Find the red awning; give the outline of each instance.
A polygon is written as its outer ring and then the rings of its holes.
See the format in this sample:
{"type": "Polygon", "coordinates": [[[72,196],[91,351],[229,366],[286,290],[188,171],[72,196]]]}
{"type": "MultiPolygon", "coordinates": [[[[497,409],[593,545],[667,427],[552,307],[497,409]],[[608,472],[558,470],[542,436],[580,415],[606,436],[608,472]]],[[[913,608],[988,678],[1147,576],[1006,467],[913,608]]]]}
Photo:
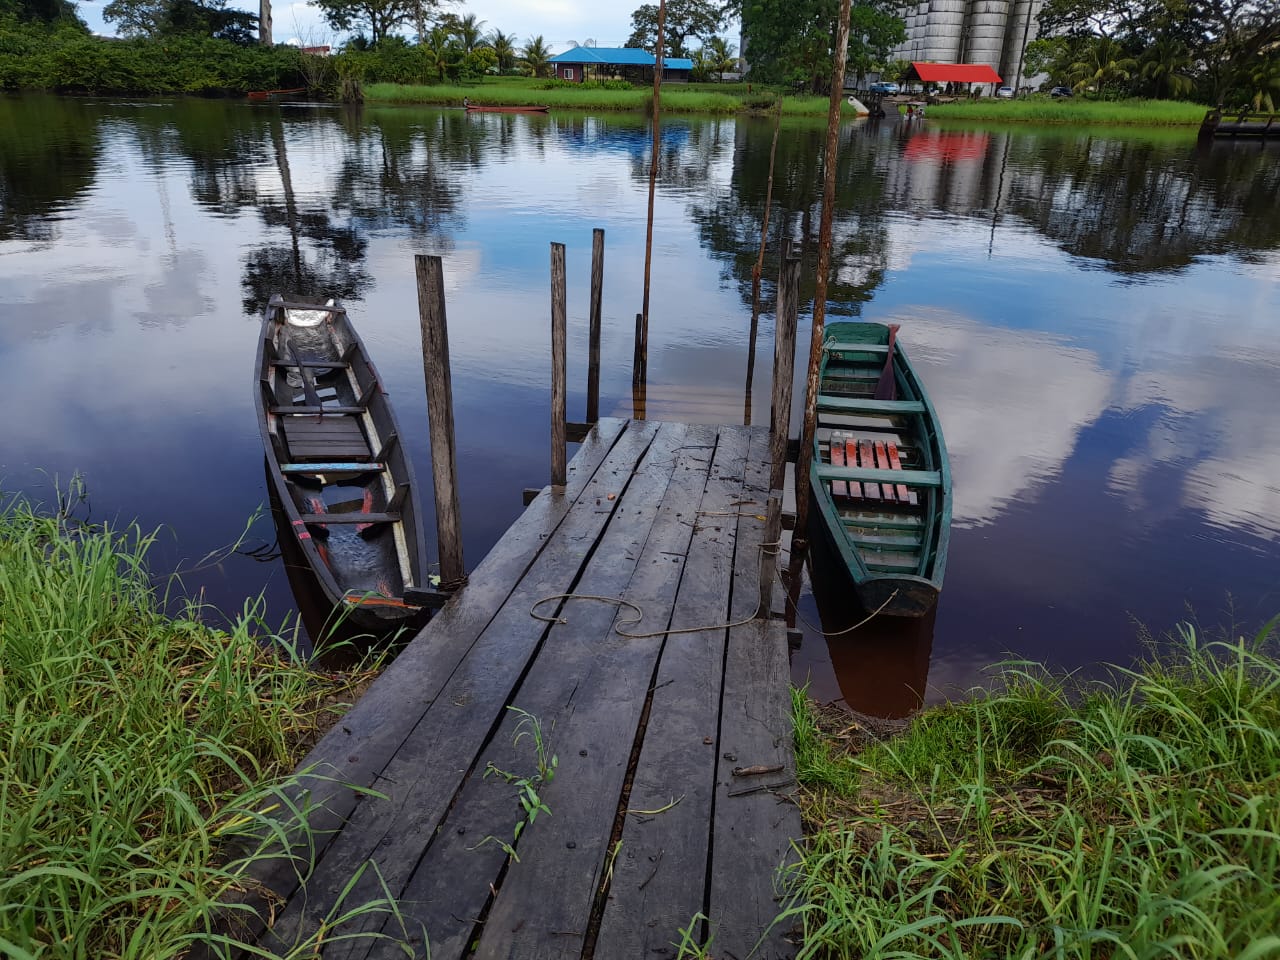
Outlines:
{"type": "Polygon", "coordinates": [[[940,83],[954,82],[963,83],[1001,83],[1001,78],[990,66],[978,64],[951,64],[920,62],[913,62],[911,68],[920,81],[940,83]]]}

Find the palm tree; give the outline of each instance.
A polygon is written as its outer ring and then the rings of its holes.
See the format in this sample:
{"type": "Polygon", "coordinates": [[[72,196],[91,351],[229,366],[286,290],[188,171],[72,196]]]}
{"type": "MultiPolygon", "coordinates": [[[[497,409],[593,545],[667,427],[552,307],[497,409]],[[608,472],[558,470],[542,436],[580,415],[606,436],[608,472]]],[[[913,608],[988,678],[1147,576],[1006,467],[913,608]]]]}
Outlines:
{"type": "Polygon", "coordinates": [[[523,49],[521,61],[525,68],[535,77],[542,77],[547,75],[550,64],[550,52],[542,36],[538,35],[530,39],[523,49]]]}
{"type": "Polygon", "coordinates": [[[1136,60],[1127,56],[1117,42],[1107,37],[1095,38],[1082,60],[1070,64],[1069,73],[1077,92],[1093,87],[1101,94],[1107,87],[1129,81],[1138,64],[1136,60]]]}
{"type": "Polygon", "coordinates": [[[515,48],[516,36],[505,34],[500,29],[496,29],[487,37],[487,42],[497,57],[499,72],[503,74],[509,73],[514,69],[516,61],[516,52],[515,48]]]}
{"type": "Polygon", "coordinates": [[[483,33],[484,20],[480,20],[473,14],[460,18],[453,18],[453,33],[465,53],[469,54],[478,48],[485,45],[485,39],[483,33]]]}
{"type": "Polygon", "coordinates": [[[707,61],[707,69],[717,74],[718,80],[723,81],[723,73],[734,69],[735,65],[736,46],[720,36],[713,36],[703,44],[703,51],[707,61]]]}
{"type": "Polygon", "coordinates": [[[454,67],[460,58],[460,52],[454,37],[445,27],[437,26],[430,30],[420,45],[425,55],[427,69],[432,78],[439,82],[444,80],[454,67]]]}
{"type": "Polygon", "coordinates": [[[1162,37],[1150,46],[1142,57],[1141,76],[1151,82],[1156,98],[1171,98],[1191,91],[1195,85],[1188,72],[1193,66],[1193,61],[1185,46],[1178,40],[1162,37]]]}

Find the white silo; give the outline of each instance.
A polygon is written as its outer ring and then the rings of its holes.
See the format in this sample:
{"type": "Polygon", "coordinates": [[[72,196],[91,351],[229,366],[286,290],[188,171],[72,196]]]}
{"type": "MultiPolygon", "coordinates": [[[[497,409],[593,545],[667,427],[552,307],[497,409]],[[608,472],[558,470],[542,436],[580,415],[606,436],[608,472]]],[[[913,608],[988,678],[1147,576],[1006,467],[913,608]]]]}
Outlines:
{"type": "Polygon", "coordinates": [[[967,35],[967,48],[964,52],[963,62],[970,64],[985,64],[1000,73],[1008,20],[1009,0],[972,0],[967,35]]]}
{"type": "Polygon", "coordinates": [[[1006,26],[1006,38],[1000,66],[998,70],[1006,84],[1017,89],[1023,84],[1023,78],[1019,75],[1020,71],[1025,73],[1025,46],[1037,37],[1038,25],[1036,18],[1042,5],[1042,0],[1012,0],[1006,26]]]}
{"type": "Polygon", "coordinates": [[[924,46],[919,59],[927,61],[946,63],[958,62],[960,55],[960,45],[965,19],[966,0],[933,0],[930,6],[924,46]]]}

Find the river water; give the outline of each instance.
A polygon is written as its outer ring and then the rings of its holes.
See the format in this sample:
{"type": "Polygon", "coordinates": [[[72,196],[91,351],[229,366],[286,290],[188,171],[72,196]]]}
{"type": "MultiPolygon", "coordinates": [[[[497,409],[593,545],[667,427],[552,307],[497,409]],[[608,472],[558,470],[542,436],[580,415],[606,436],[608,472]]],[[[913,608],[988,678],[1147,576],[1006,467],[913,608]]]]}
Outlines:
{"type": "MultiPolygon", "coordinates": [[[[546,483],[549,469],[549,242],[568,244],[570,419],[584,416],[591,228],[606,229],[602,414],[629,415],[632,327],[641,298],[650,131],[641,117],[475,115],[431,108],[250,105],[242,102],[85,100],[26,97],[0,100],[0,484],[50,503],[74,474],[84,478],[83,515],[162,528],[152,559],[156,571],[182,570],[182,589],[230,612],[261,593],[272,624],[295,611],[271,521],[250,383],[260,311],[272,291],[326,294],[345,299],[392,395],[423,480],[430,475],[412,254],[440,253],[446,271],[466,558],[473,567],[520,511],[520,489],[546,483]]],[[[989,665],[1012,656],[1088,672],[1101,662],[1127,662],[1180,621],[1251,631],[1280,609],[1280,148],[1222,143],[1198,148],[1193,133],[946,126],[932,118],[920,125],[851,123],[841,131],[830,316],[894,321],[939,410],[955,473],[955,519],[946,585],[935,618],[827,643],[810,628],[792,666],[818,697],[890,716],[982,681],[989,665]]],[[[753,396],[746,398],[751,273],[764,207],[772,126],[761,119],[673,119],[664,123],[655,228],[648,414],[655,419],[768,422],[772,315],[763,316],[753,396]]],[[[764,300],[771,301],[780,236],[806,245],[802,297],[811,299],[821,192],[822,122],[786,121],[779,140],[764,300]]],[[[857,616],[818,582],[802,603],[805,618],[835,630],[857,616]]]]}

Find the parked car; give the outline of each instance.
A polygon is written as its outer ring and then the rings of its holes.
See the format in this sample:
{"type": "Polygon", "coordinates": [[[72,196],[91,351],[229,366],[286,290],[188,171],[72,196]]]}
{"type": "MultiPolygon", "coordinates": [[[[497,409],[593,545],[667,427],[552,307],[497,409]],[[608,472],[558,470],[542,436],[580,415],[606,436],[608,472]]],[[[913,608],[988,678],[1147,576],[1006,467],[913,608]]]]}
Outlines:
{"type": "Polygon", "coordinates": [[[1066,98],[1074,96],[1071,88],[1066,86],[1054,86],[1050,92],[1050,96],[1054,98],[1066,98]]]}
{"type": "Polygon", "coordinates": [[[896,94],[900,92],[900,87],[898,83],[894,82],[889,82],[882,81],[871,84],[870,89],[871,93],[886,94],[896,94]]]}
{"type": "Polygon", "coordinates": [[[1014,94],[1014,89],[1010,86],[1002,86],[997,89],[995,96],[998,98],[1013,98],[1014,94]]]}

